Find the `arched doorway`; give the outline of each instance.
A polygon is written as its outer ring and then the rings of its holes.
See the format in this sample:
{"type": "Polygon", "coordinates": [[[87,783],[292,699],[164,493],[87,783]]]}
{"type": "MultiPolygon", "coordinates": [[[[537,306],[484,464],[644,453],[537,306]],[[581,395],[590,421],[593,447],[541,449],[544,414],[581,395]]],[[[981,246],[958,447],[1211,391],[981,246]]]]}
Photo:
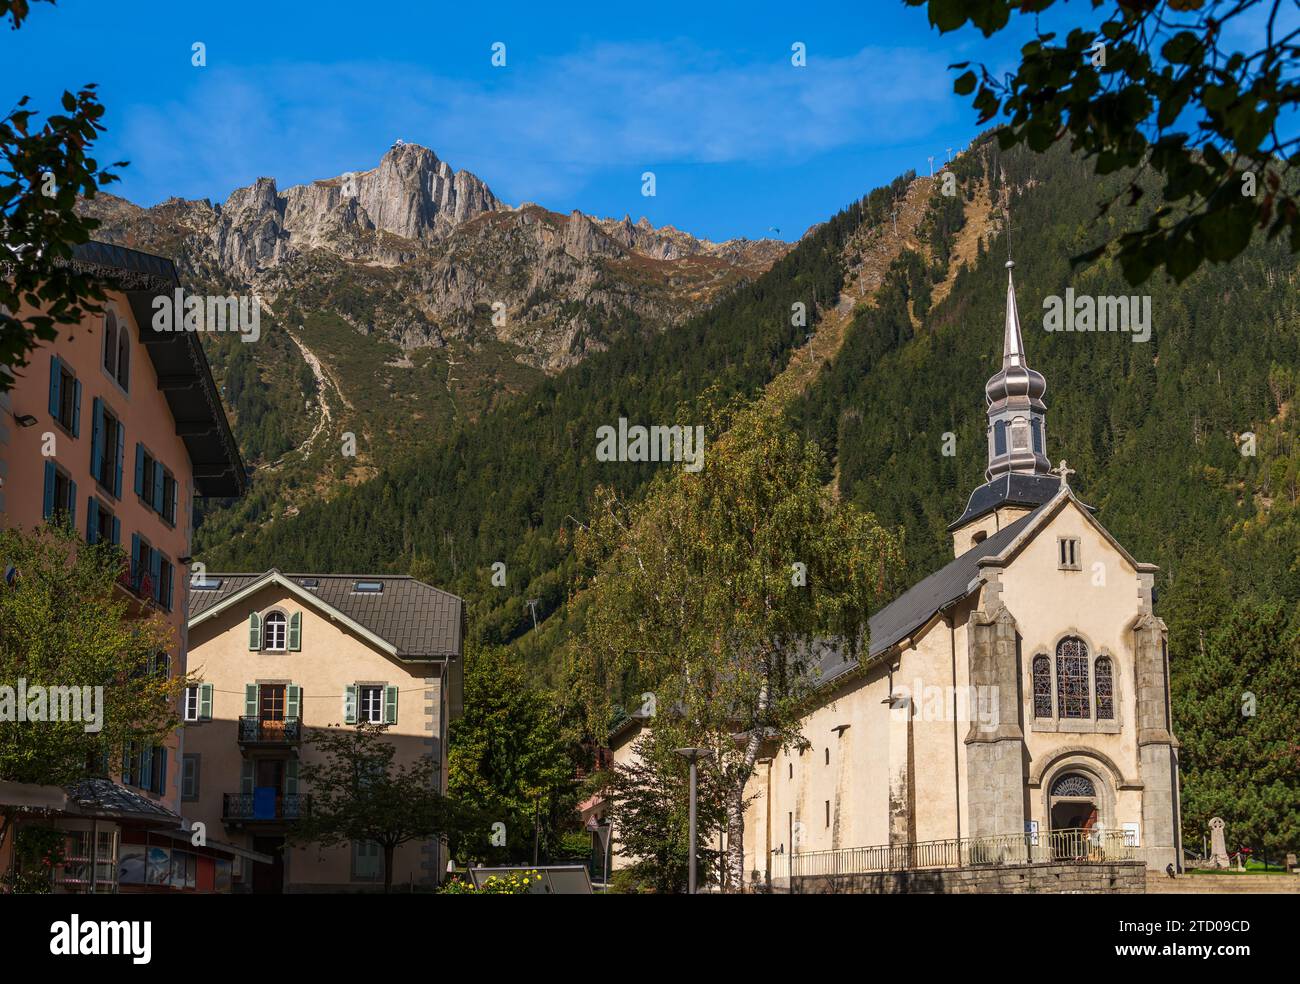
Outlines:
{"type": "Polygon", "coordinates": [[[1090,833],[1101,826],[1101,805],[1093,779],[1078,772],[1069,772],[1059,776],[1052,784],[1048,796],[1051,833],[1052,853],[1057,859],[1086,856],[1090,833]]]}

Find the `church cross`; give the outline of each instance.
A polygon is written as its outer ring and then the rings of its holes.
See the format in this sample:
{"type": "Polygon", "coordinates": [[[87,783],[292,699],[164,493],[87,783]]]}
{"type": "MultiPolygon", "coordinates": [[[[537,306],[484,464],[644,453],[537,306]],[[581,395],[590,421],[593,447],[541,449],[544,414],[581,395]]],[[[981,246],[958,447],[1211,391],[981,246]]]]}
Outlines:
{"type": "Polygon", "coordinates": [[[1075,469],[1069,469],[1067,459],[1061,459],[1057,468],[1052,471],[1059,474],[1062,487],[1069,487],[1068,476],[1076,473],[1075,469]]]}

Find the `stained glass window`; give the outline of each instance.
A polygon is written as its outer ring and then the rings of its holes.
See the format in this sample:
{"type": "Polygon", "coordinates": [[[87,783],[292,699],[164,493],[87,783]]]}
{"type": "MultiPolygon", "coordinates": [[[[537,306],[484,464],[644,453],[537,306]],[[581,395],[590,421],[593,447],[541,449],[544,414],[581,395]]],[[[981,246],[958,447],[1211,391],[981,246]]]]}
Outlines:
{"type": "Polygon", "coordinates": [[[1034,657],[1032,664],[1032,673],[1034,708],[1034,717],[1039,718],[1052,718],[1052,696],[1050,660],[1046,654],[1041,654],[1034,657]]]}
{"type": "Polygon", "coordinates": [[[1083,641],[1075,637],[1067,637],[1058,644],[1056,661],[1058,711],[1061,718],[1086,719],[1090,717],[1090,702],[1087,646],[1083,641]]]}
{"type": "Polygon", "coordinates": [[[1096,715],[1098,720],[1109,720],[1114,718],[1112,674],[1111,661],[1109,657],[1101,656],[1096,660],[1095,667],[1096,715]]]}

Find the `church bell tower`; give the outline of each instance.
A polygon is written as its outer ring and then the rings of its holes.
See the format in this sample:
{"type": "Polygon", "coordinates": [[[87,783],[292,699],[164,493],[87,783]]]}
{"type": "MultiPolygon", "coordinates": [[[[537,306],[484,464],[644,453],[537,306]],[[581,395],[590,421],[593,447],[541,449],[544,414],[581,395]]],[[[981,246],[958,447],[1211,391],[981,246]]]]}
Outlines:
{"type": "Polygon", "coordinates": [[[1060,485],[1058,477],[1052,474],[1047,452],[1045,377],[1027,364],[1016,302],[1013,273],[1014,261],[1006,261],[1008,279],[1001,368],[985,384],[987,427],[987,465],[984,484],[973,490],[963,515],[948,528],[954,534],[954,553],[958,557],[990,535],[1054,496],[1060,485]]]}

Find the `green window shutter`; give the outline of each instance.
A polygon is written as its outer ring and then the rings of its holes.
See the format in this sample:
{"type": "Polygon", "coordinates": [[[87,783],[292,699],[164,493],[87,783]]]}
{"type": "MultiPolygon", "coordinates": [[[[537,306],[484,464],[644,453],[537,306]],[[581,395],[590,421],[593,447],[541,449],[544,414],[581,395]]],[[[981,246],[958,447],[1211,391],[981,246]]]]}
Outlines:
{"type": "Polygon", "coordinates": [[[357,723],[357,689],[356,685],[349,685],[345,687],[344,704],[344,716],[346,724],[353,724],[357,723]]]}
{"type": "Polygon", "coordinates": [[[301,651],[301,611],[292,613],[289,620],[288,633],[288,647],[290,651],[301,651]]]}
{"type": "Polygon", "coordinates": [[[292,684],[287,687],[286,710],[286,717],[291,718],[301,718],[301,687],[292,684]]]}
{"type": "Polygon", "coordinates": [[[397,721],[397,712],[398,690],[396,686],[385,686],[384,703],[384,724],[395,724],[397,721]]]}
{"type": "Polygon", "coordinates": [[[249,643],[248,647],[250,651],[255,651],[260,649],[261,637],[261,619],[257,612],[252,612],[249,617],[249,643]]]}
{"type": "Polygon", "coordinates": [[[285,794],[290,796],[298,794],[299,784],[299,762],[295,759],[290,759],[286,765],[286,781],[285,794]]]}
{"type": "Polygon", "coordinates": [[[209,683],[200,684],[199,707],[199,720],[211,720],[212,716],[213,692],[213,685],[209,683]]]}
{"type": "Polygon", "coordinates": [[[248,683],[245,688],[245,716],[250,717],[256,717],[258,713],[258,686],[253,683],[248,683]]]}
{"type": "Polygon", "coordinates": [[[250,760],[244,760],[241,765],[241,795],[248,796],[253,795],[254,789],[254,781],[253,762],[250,760]]]}

